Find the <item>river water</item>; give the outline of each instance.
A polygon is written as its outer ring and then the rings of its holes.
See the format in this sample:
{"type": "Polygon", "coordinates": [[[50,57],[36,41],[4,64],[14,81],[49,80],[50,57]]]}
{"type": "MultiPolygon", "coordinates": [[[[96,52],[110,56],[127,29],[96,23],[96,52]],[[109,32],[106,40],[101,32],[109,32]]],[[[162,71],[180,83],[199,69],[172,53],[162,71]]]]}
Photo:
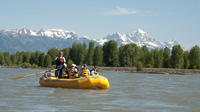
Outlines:
{"type": "Polygon", "coordinates": [[[62,88],[40,87],[39,83],[39,79],[40,75],[34,76],[28,78],[13,80],[11,78],[19,76],[42,71],[38,69],[30,69],[8,68],[0,68],[0,112],[56,112],[77,112],[81,111],[90,112],[105,112],[103,111],[112,112],[168,112],[200,112],[200,75],[178,75],[156,74],[129,73],[117,72],[101,72],[101,74],[108,78],[110,82],[110,87],[108,90],[86,89],[70,89],[62,88]]]}

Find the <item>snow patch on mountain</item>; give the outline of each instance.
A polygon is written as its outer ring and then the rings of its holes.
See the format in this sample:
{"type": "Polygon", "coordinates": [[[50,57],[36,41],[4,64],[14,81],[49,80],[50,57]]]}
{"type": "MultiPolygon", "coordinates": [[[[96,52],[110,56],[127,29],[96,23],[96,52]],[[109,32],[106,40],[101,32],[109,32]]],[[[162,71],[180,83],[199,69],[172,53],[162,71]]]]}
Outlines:
{"type": "Polygon", "coordinates": [[[4,30],[0,30],[0,33],[3,34],[7,35],[8,33],[11,36],[15,37],[24,36],[36,36],[34,37],[38,36],[45,37],[56,38],[60,38],[67,39],[77,35],[75,32],[63,30],[61,29],[45,29],[47,30],[42,29],[38,31],[34,30],[27,29],[23,28],[24,29],[16,29],[4,30]]]}
{"type": "Polygon", "coordinates": [[[158,41],[152,38],[150,38],[150,36],[146,32],[141,29],[139,29],[135,32],[134,32],[126,34],[122,34],[118,32],[111,34],[108,35],[103,39],[98,40],[97,42],[101,44],[99,45],[103,45],[106,42],[110,40],[115,40],[118,44],[119,46],[125,44],[134,43],[139,46],[141,47],[145,45],[146,46],[151,49],[157,48],[161,48],[168,47],[171,49],[174,45],[178,45],[179,43],[177,41],[171,40],[173,41],[164,42],[158,41]]]}

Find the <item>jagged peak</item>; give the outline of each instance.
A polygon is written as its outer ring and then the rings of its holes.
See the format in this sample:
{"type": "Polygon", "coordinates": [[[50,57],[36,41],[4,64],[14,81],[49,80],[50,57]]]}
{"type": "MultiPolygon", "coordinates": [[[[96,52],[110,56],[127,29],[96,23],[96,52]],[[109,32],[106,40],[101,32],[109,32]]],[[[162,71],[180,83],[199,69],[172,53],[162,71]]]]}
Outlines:
{"type": "Polygon", "coordinates": [[[148,39],[149,37],[149,35],[144,31],[140,28],[134,33],[134,37],[144,39],[148,39]]]}
{"type": "Polygon", "coordinates": [[[59,29],[51,28],[53,29],[41,29],[38,31],[43,32],[47,31],[54,32],[63,32],[68,33],[72,32],[75,33],[75,32],[67,30],[59,29]]]}
{"type": "Polygon", "coordinates": [[[137,28],[139,29],[135,32],[137,33],[146,34],[146,32],[144,32],[144,30],[140,28],[137,28]]]}
{"type": "Polygon", "coordinates": [[[110,36],[118,36],[119,37],[123,35],[119,32],[113,32],[115,33],[111,33],[107,35],[107,37],[110,36]]]}
{"type": "Polygon", "coordinates": [[[26,32],[24,31],[29,31],[29,29],[23,28],[19,29],[4,29],[0,30],[2,32],[21,32],[19,31],[23,32],[22,31],[26,32]]]}
{"type": "Polygon", "coordinates": [[[114,32],[115,35],[123,35],[119,32],[114,32]]]}
{"type": "Polygon", "coordinates": [[[114,32],[113,34],[106,35],[108,36],[104,39],[113,40],[114,40],[118,41],[118,40],[123,42],[127,41],[129,37],[125,35],[118,32],[114,32]]]}
{"type": "Polygon", "coordinates": [[[172,40],[165,42],[169,44],[178,45],[179,43],[179,42],[175,40],[172,40]]]}
{"type": "Polygon", "coordinates": [[[25,34],[23,35],[30,33],[31,31],[32,30],[25,28],[23,28],[16,31],[20,34],[25,34]]]}

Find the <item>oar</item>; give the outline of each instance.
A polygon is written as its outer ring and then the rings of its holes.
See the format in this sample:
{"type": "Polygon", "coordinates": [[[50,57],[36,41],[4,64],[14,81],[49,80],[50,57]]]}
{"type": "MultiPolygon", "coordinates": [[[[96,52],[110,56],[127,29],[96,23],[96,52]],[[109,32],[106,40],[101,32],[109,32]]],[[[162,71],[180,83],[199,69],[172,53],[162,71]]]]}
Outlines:
{"type": "MultiPolygon", "coordinates": [[[[44,72],[40,72],[27,75],[18,77],[12,78],[14,80],[22,78],[29,77],[35,75],[37,75],[45,73],[47,71],[42,71],[44,72]]],[[[49,70],[52,71],[58,70],[56,69],[51,69],[53,70],[49,70]]]]}

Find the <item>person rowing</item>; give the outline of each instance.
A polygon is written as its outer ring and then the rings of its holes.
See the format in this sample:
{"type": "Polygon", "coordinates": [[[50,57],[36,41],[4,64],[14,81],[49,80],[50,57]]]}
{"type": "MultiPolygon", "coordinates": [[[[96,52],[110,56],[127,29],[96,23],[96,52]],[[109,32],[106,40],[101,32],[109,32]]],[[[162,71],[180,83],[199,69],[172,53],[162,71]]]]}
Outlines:
{"type": "Polygon", "coordinates": [[[54,59],[56,63],[56,69],[57,69],[55,73],[55,76],[59,78],[62,78],[62,72],[63,68],[67,67],[66,61],[64,56],[63,58],[63,53],[61,50],[59,53],[59,56],[55,57],[55,59],[54,59]]]}

